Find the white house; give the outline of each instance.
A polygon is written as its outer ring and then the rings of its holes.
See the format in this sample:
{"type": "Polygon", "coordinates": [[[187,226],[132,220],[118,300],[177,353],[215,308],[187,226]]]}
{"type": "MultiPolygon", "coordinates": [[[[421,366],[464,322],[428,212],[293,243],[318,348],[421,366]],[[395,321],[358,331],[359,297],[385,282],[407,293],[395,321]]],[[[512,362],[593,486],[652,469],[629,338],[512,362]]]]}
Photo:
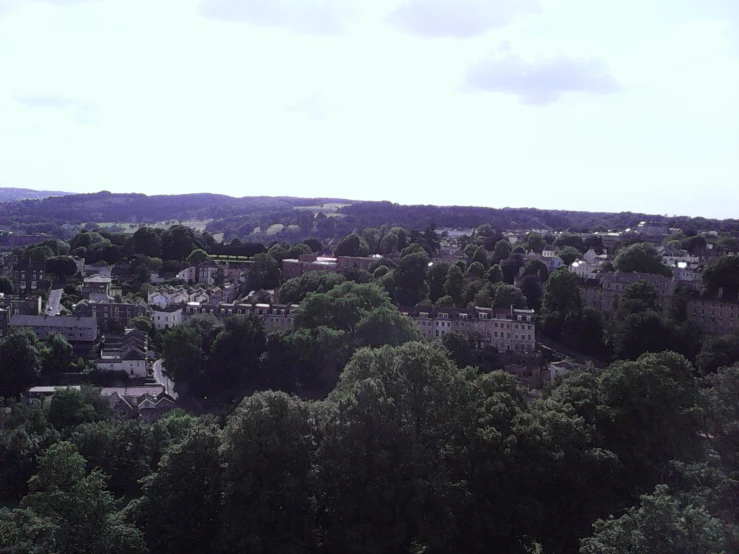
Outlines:
{"type": "Polygon", "coordinates": [[[152,315],[152,321],[155,329],[160,330],[171,328],[176,326],[182,324],[184,320],[183,315],[183,310],[182,306],[173,306],[175,305],[162,309],[154,309],[152,315]]]}
{"type": "Polygon", "coordinates": [[[146,359],[146,355],[134,347],[114,357],[104,355],[96,363],[97,369],[108,371],[125,371],[130,377],[140,377],[144,378],[147,376],[146,359]]]}

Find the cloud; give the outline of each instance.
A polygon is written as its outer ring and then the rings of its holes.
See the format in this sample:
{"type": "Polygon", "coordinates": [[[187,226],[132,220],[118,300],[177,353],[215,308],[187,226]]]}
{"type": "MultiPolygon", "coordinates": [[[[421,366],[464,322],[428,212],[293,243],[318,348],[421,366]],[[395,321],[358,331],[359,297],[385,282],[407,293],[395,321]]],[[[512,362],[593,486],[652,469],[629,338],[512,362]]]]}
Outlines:
{"type": "Polygon", "coordinates": [[[342,35],[347,26],[357,21],[359,14],[354,0],[200,0],[199,9],[202,15],[216,20],[242,22],[262,26],[283,28],[299,34],[314,35],[342,35]]]}
{"type": "Polygon", "coordinates": [[[82,125],[86,125],[94,123],[96,116],[96,107],[90,102],[82,101],[63,96],[55,95],[23,95],[17,94],[15,97],[16,102],[29,108],[40,109],[49,109],[67,112],[74,121],[82,125]]]}
{"type": "Polygon", "coordinates": [[[539,0],[405,0],[403,4],[389,15],[389,22],[399,31],[426,38],[466,38],[481,35],[492,29],[507,26],[518,16],[540,12],[539,0]]]}
{"type": "Polygon", "coordinates": [[[339,103],[330,99],[322,93],[318,92],[312,92],[294,103],[283,106],[287,111],[302,114],[309,120],[316,121],[326,119],[340,107],[339,103]]]}
{"type": "Polygon", "coordinates": [[[513,53],[498,53],[472,66],[467,73],[466,84],[471,89],[517,95],[525,104],[547,104],[557,100],[565,93],[606,94],[616,92],[620,89],[620,85],[612,75],[607,65],[601,60],[593,58],[578,58],[562,56],[528,61],[513,53]]]}

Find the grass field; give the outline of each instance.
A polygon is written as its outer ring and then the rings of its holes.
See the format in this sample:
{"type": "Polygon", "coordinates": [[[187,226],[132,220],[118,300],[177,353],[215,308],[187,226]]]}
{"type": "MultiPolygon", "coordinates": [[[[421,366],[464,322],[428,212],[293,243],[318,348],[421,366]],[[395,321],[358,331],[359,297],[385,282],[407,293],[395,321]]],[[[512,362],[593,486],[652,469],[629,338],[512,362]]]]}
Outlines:
{"type": "Polygon", "coordinates": [[[188,220],[184,221],[174,220],[162,221],[154,223],[144,224],[138,224],[118,222],[111,222],[95,223],[101,228],[105,229],[117,227],[123,229],[123,232],[133,234],[141,226],[165,229],[175,225],[183,225],[198,231],[203,232],[208,224],[214,220],[212,219],[205,219],[201,220],[188,220]]]}

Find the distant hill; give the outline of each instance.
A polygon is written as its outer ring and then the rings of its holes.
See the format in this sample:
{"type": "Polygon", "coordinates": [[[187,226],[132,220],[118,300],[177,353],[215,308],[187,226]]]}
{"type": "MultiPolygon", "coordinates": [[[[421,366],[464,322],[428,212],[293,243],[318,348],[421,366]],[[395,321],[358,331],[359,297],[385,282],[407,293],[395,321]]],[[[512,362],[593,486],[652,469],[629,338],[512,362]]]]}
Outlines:
{"type": "MultiPolygon", "coordinates": [[[[716,221],[703,218],[669,217],[639,213],[584,212],[530,208],[501,208],[457,206],[403,205],[386,202],[357,201],[332,198],[306,198],[258,196],[237,198],[225,195],[203,193],[199,194],[165,195],[121,194],[103,191],[91,194],[76,194],[38,199],[0,202],[0,225],[29,232],[52,232],[61,224],[130,223],[151,223],[173,221],[208,220],[207,231],[243,237],[259,230],[263,233],[278,224],[295,235],[298,227],[305,235],[316,232],[323,237],[339,237],[357,230],[385,225],[400,226],[410,229],[422,229],[431,224],[441,227],[468,229],[487,223],[496,229],[529,229],[587,231],[621,230],[633,227],[641,220],[652,219],[663,221],[674,227],[697,230],[720,230],[739,236],[739,220],[716,221]]],[[[39,195],[65,194],[35,191],[27,191],[39,195]]],[[[0,189],[1,193],[20,189],[0,189]]]]}
{"type": "Polygon", "coordinates": [[[19,188],[4,188],[0,187],[0,202],[11,202],[29,199],[40,199],[50,197],[59,197],[69,195],[74,193],[58,191],[48,191],[19,188]]]}

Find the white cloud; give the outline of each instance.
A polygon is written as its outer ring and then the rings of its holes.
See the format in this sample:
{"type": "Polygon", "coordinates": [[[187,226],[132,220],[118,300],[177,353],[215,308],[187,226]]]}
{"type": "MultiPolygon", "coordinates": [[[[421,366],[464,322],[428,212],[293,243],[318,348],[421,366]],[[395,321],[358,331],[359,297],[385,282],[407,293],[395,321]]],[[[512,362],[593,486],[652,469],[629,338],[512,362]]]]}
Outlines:
{"type": "Polygon", "coordinates": [[[541,9],[537,0],[405,0],[402,4],[389,15],[388,19],[395,28],[406,33],[426,38],[467,38],[481,35],[492,29],[509,25],[516,17],[536,13],[541,9]]]}
{"type": "Polygon", "coordinates": [[[313,35],[342,35],[348,26],[357,21],[359,15],[357,4],[352,0],[200,0],[200,10],[203,15],[217,20],[243,22],[260,26],[281,27],[300,34],[313,35]]]}

